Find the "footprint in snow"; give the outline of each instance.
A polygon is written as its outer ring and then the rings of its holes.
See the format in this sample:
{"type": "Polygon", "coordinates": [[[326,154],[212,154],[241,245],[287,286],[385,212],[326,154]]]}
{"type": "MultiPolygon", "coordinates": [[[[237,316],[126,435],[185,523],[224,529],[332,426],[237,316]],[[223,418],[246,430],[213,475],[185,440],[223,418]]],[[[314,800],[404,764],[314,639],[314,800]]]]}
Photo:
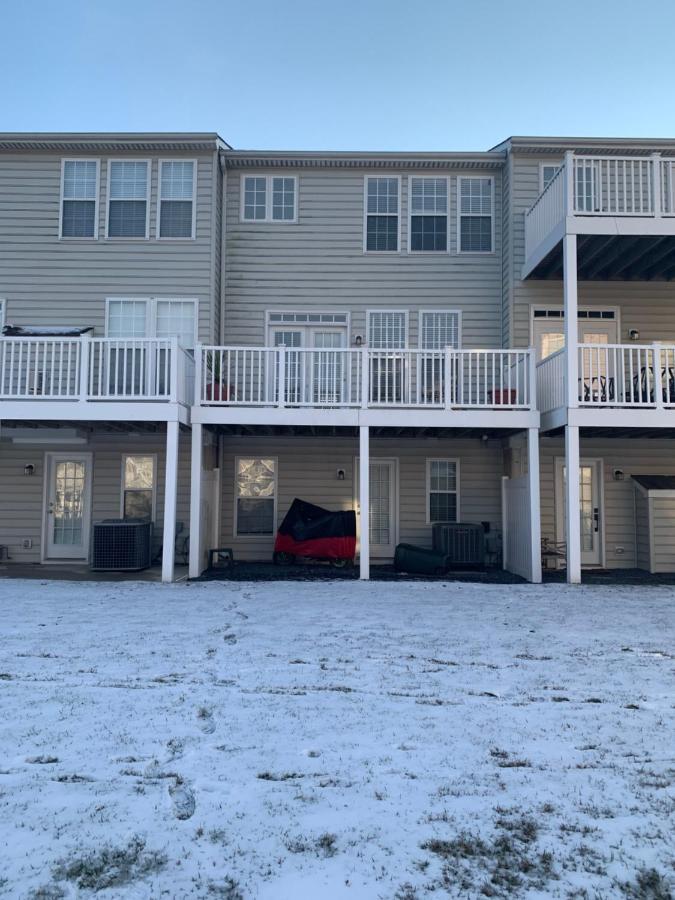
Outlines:
{"type": "Polygon", "coordinates": [[[199,726],[203,733],[208,734],[212,734],[215,730],[216,726],[211,711],[205,707],[201,707],[197,712],[197,717],[199,722],[199,726]]]}
{"type": "Polygon", "coordinates": [[[51,764],[59,762],[59,760],[57,757],[49,755],[39,755],[35,756],[26,757],[25,762],[31,764],[51,764]]]}
{"type": "Polygon", "coordinates": [[[191,818],[195,811],[196,803],[194,793],[189,786],[180,779],[176,779],[174,783],[170,785],[168,789],[172,804],[174,814],[177,819],[184,820],[191,818]]]}
{"type": "Polygon", "coordinates": [[[224,642],[232,645],[237,643],[237,636],[233,633],[224,633],[223,638],[224,642]]]}

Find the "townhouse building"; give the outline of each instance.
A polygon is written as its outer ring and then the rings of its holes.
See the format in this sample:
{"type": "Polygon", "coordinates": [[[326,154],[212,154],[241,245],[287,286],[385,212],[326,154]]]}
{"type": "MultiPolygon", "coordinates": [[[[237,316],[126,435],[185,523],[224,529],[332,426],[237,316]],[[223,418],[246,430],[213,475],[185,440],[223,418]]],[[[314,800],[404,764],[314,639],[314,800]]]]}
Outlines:
{"type": "Polygon", "coordinates": [[[367,579],[371,563],[390,562],[399,542],[430,546],[435,522],[477,523],[485,534],[487,560],[536,582],[541,579],[541,537],[547,565],[565,566],[572,582],[589,566],[675,571],[675,468],[671,452],[675,394],[675,332],[670,311],[675,260],[675,141],[511,138],[489,151],[473,153],[336,153],[237,151],[215,135],[0,135],[0,298],[6,331],[0,342],[0,542],[11,561],[89,560],[90,523],[103,518],[151,518],[164,581],[173,578],[176,548],[188,555],[190,576],[205,570],[209,548],[228,547],[241,560],[271,560],[276,529],[295,496],[332,509],[357,509],[360,575],[367,579]]]}

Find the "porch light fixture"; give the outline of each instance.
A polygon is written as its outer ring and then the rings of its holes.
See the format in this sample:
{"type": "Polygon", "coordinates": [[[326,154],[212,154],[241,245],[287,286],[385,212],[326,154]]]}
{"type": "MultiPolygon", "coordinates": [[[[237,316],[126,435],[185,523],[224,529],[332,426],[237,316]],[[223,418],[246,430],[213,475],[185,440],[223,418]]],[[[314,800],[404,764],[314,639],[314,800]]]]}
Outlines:
{"type": "Polygon", "coordinates": [[[363,336],[360,334],[356,334],[354,337],[354,345],[358,347],[362,346],[363,344],[363,336]]]}
{"type": "Polygon", "coordinates": [[[337,480],[340,481],[344,481],[345,479],[345,470],[342,468],[338,468],[336,474],[337,480]]]}
{"type": "Polygon", "coordinates": [[[27,477],[32,477],[35,473],[35,466],[29,463],[24,466],[23,474],[27,477]]]}
{"type": "Polygon", "coordinates": [[[623,470],[617,468],[613,470],[613,480],[616,481],[623,481],[625,477],[624,472],[623,470]]]}
{"type": "Polygon", "coordinates": [[[634,341],[638,341],[640,336],[639,330],[635,329],[630,329],[629,332],[629,336],[630,340],[634,341]]]}

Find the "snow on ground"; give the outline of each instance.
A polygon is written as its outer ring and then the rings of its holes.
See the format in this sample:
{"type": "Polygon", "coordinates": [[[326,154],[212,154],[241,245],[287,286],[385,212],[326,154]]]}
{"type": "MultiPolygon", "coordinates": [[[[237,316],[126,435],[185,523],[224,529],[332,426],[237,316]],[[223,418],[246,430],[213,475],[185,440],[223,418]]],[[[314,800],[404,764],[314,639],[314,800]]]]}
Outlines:
{"type": "Polygon", "coordinates": [[[673,892],[675,593],[667,588],[583,588],[414,583],[153,584],[2,581],[0,590],[0,897],[215,898],[273,900],[360,898],[395,900],[452,897],[668,898],[673,892]]]}

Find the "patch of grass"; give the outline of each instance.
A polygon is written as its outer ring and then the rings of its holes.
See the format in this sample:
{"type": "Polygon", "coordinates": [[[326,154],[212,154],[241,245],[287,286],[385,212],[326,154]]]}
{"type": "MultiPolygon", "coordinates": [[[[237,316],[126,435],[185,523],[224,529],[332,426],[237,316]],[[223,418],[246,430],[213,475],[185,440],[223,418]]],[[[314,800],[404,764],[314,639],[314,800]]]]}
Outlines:
{"type": "Polygon", "coordinates": [[[623,895],[631,900],[673,900],[674,894],[668,881],[654,868],[640,870],[633,881],[624,883],[618,885],[623,895]]]}
{"type": "Polygon", "coordinates": [[[228,876],[224,882],[219,883],[213,882],[209,883],[208,888],[208,895],[211,897],[217,897],[223,900],[244,900],[244,896],[240,889],[238,882],[228,876]]]}
{"type": "Polygon", "coordinates": [[[265,771],[257,774],[257,778],[261,780],[268,781],[282,782],[283,781],[293,780],[305,777],[303,774],[294,772],[276,773],[272,773],[268,771],[265,771]]]}
{"type": "Polygon", "coordinates": [[[331,833],[325,832],[318,837],[315,843],[316,849],[321,852],[327,857],[334,856],[337,852],[337,836],[331,833]]]}
{"type": "Polygon", "coordinates": [[[414,887],[408,881],[399,887],[394,895],[394,900],[417,900],[418,895],[414,887]]]}
{"type": "Polygon", "coordinates": [[[515,759],[511,759],[501,760],[497,765],[501,768],[529,768],[533,766],[529,760],[525,759],[513,758],[515,759]]]}
{"type": "Polygon", "coordinates": [[[125,847],[105,846],[99,849],[60,863],[53,869],[53,875],[56,880],[67,880],[75,883],[78,888],[98,891],[111,887],[126,884],[163,868],[167,862],[166,854],[155,851],[146,851],[144,839],[136,834],[125,847]]]}

